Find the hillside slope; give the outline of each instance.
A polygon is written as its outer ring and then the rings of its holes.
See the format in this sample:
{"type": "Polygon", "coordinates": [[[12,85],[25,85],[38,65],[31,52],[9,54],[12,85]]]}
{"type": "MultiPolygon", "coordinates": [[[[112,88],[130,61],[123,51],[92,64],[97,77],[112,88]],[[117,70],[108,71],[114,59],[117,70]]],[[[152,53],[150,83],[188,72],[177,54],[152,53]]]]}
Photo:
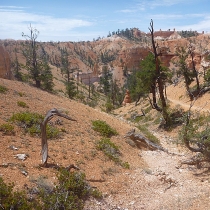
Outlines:
{"type": "MultiPolygon", "coordinates": [[[[86,177],[90,184],[99,188],[104,193],[104,199],[100,201],[90,200],[86,205],[85,209],[105,209],[130,209],[128,210],[141,209],[149,210],[156,209],[184,209],[193,210],[210,208],[209,199],[210,185],[208,173],[190,166],[185,166],[179,167],[179,162],[184,159],[189,158],[192,154],[176,144],[177,139],[172,133],[168,133],[155,127],[151,130],[160,140],[162,145],[175,155],[160,151],[154,151],[140,150],[126,143],[124,136],[134,125],[122,117],[129,111],[129,109],[134,108],[134,104],[126,105],[115,117],[99,111],[64,97],[53,95],[20,82],[0,79],[0,85],[5,87],[9,90],[4,94],[0,94],[1,98],[0,103],[1,108],[0,113],[0,125],[7,122],[10,117],[15,113],[22,111],[27,111],[34,112],[45,115],[48,110],[54,108],[61,109],[71,117],[77,120],[77,122],[68,121],[61,118],[63,125],[56,126],[60,129],[65,129],[66,133],[58,139],[48,141],[49,145],[49,158],[48,163],[63,166],[67,166],[73,164],[79,167],[81,171],[86,172],[86,177]],[[96,142],[101,139],[100,135],[92,129],[92,121],[98,119],[103,120],[118,131],[119,135],[110,138],[120,149],[122,161],[129,163],[131,169],[125,169],[111,161],[100,151],[96,147],[96,142]],[[23,108],[17,105],[17,101],[24,101],[28,106],[28,108],[23,108]]],[[[41,149],[41,141],[39,137],[32,137],[24,133],[20,127],[15,126],[15,136],[9,136],[0,133],[1,137],[0,142],[0,174],[6,182],[14,182],[15,186],[15,190],[34,186],[34,180],[38,180],[44,177],[48,181],[53,184],[56,180],[57,169],[40,167],[41,159],[40,151],[41,149]],[[22,162],[13,156],[22,153],[27,154],[28,158],[22,162]],[[23,171],[27,172],[27,175],[23,175],[23,171]]],[[[54,117],[51,121],[55,121],[58,117],[54,117]]]]}

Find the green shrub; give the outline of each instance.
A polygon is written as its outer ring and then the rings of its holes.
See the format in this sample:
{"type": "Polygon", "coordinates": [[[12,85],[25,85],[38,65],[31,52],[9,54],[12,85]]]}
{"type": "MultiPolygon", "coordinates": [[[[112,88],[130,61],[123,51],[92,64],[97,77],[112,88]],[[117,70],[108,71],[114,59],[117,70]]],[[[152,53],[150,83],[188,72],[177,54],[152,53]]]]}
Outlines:
{"type": "Polygon", "coordinates": [[[18,92],[18,95],[21,97],[25,96],[25,94],[21,92],[18,92]]]}
{"type": "Polygon", "coordinates": [[[97,142],[96,146],[98,147],[96,148],[104,152],[104,154],[116,163],[120,165],[124,168],[129,169],[130,167],[129,163],[127,162],[122,162],[122,160],[120,158],[121,153],[120,152],[119,147],[112,142],[111,141],[109,138],[102,138],[101,140],[97,142]]]}
{"type": "Polygon", "coordinates": [[[21,191],[22,192],[13,192],[13,190],[14,184],[5,184],[2,178],[0,176],[0,205],[2,209],[19,209],[23,210],[34,209],[41,209],[39,203],[34,200],[29,200],[25,192],[21,191]]]}
{"type": "Polygon", "coordinates": [[[195,163],[197,160],[197,164],[199,164],[199,159],[201,160],[200,163],[201,163],[203,159],[205,163],[205,160],[209,162],[210,158],[210,130],[209,126],[210,120],[209,116],[202,115],[198,116],[194,116],[192,113],[188,113],[185,117],[185,123],[179,133],[179,137],[183,142],[187,148],[193,152],[197,152],[198,154],[195,163]]]}
{"type": "Polygon", "coordinates": [[[22,101],[18,101],[17,104],[19,106],[24,108],[28,108],[29,107],[26,103],[22,101]]]}
{"type": "Polygon", "coordinates": [[[0,93],[4,93],[3,94],[7,92],[9,90],[7,88],[1,85],[0,86],[0,93]]]}
{"type": "MultiPolygon", "coordinates": [[[[40,124],[43,120],[44,118],[43,116],[37,113],[25,112],[18,112],[20,113],[13,114],[13,115],[10,119],[11,122],[16,122],[20,127],[24,128],[25,132],[30,134],[32,136],[39,136],[41,135],[41,131],[40,124]]],[[[59,129],[53,126],[49,125],[46,126],[47,138],[49,138],[50,139],[59,137],[60,136],[60,132],[59,129]]]]}
{"type": "Polygon", "coordinates": [[[0,176],[0,207],[3,209],[15,209],[28,210],[32,209],[41,210],[57,209],[76,210],[82,210],[84,206],[85,201],[91,196],[97,198],[97,199],[102,197],[102,193],[97,189],[93,188],[86,182],[84,173],[72,172],[68,170],[64,169],[60,169],[59,173],[57,175],[58,179],[58,183],[55,187],[46,183],[45,184],[46,180],[42,179],[41,184],[37,182],[38,190],[38,196],[36,196],[32,199],[29,199],[25,191],[13,192],[14,184],[8,184],[8,185],[4,183],[2,178],[0,176]]]}
{"type": "Polygon", "coordinates": [[[44,209],[66,209],[77,210],[81,210],[83,209],[85,200],[90,196],[92,196],[96,198],[101,198],[101,193],[97,190],[93,190],[85,180],[85,174],[83,173],[73,172],[69,172],[69,171],[65,169],[61,169],[59,172],[58,176],[58,184],[50,194],[48,191],[41,190],[41,199],[44,205],[44,209]]]}
{"type": "Polygon", "coordinates": [[[128,162],[123,162],[122,161],[121,166],[126,169],[130,169],[130,166],[128,162]]]}
{"type": "Polygon", "coordinates": [[[37,113],[27,112],[21,112],[17,113],[13,114],[13,115],[10,119],[10,121],[15,122],[17,122],[18,125],[25,128],[28,128],[36,124],[40,124],[41,122],[44,118],[43,116],[37,113]]]}
{"type": "Polygon", "coordinates": [[[103,136],[106,137],[110,137],[118,134],[116,130],[112,128],[104,121],[98,120],[94,120],[96,121],[92,121],[93,129],[94,130],[98,132],[103,136]]]}
{"type": "Polygon", "coordinates": [[[92,188],[90,193],[91,195],[92,196],[97,199],[101,199],[103,196],[101,191],[100,191],[96,188],[97,189],[92,188]]]}
{"type": "Polygon", "coordinates": [[[108,113],[112,111],[112,109],[113,111],[115,107],[114,106],[111,102],[107,102],[106,104],[105,102],[105,106],[104,104],[106,112],[108,113]]]}
{"type": "Polygon", "coordinates": [[[61,134],[61,132],[64,132],[62,128],[60,133],[60,130],[59,129],[53,126],[47,125],[46,128],[47,138],[49,139],[53,139],[58,138],[61,134]]]}
{"type": "Polygon", "coordinates": [[[14,126],[9,123],[5,123],[5,124],[0,125],[0,131],[4,132],[3,133],[3,134],[8,135],[14,135],[15,134],[14,127],[14,126]]]}
{"type": "Polygon", "coordinates": [[[168,125],[168,128],[166,126],[166,130],[167,129],[171,129],[175,127],[183,124],[184,122],[185,117],[186,113],[180,106],[178,106],[173,109],[168,109],[168,112],[170,121],[168,125]]]}
{"type": "Polygon", "coordinates": [[[158,144],[160,143],[158,138],[151,133],[147,128],[147,127],[143,125],[139,125],[137,128],[152,142],[158,144]]]}
{"type": "Polygon", "coordinates": [[[120,153],[118,146],[117,146],[112,142],[111,141],[109,138],[103,138],[98,142],[97,143],[97,147],[98,149],[103,151],[105,154],[107,156],[112,160],[117,163],[119,163],[119,159],[120,153]]]}

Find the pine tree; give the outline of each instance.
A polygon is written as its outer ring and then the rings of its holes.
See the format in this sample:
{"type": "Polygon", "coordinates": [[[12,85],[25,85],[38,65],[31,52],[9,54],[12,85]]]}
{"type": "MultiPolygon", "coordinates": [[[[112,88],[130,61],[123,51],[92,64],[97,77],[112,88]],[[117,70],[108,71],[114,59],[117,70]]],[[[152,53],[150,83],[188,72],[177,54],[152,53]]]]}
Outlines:
{"type": "Polygon", "coordinates": [[[26,35],[23,33],[22,32],[22,36],[26,38],[27,41],[24,44],[23,54],[26,59],[26,61],[25,68],[27,69],[32,80],[36,81],[35,82],[36,87],[39,88],[41,87],[41,68],[40,70],[41,63],[38,57],[38,44],[36,40],[37,40],[39,33],[39,31],[30,25],[29,29],[30,33],[30,35],[26,35]]]}
{"type": "Polygon", "coordinates": [[[70,99],[71,97],[71,99],[75,97],[77,93],[77,89],[76,84],[72,76],[73,72],[78,69],[78,67],[72,68],[71,67],[71,63],[69,61],[69,55],[66,49],[61,49],[61,72],[65,75],[66,79],[65,83],[66,91],[67,94],[70,99]]]}
{"type": "Polygon", "coordinates": [[[178,68],[178,69],[177,73],[181,75],[183,75],[185,83],[186,91],[187,91],[189,96],[192,101],[193,97],[193,96],[190,90],[190,84],[192,83],[193,79],[194,75],[193,77],[193,72],[189,69],[187,63],[186,64],[186,60],[188,57],[188,53],[184,47],[178,47],[176,50],[176,52],[178,56],[178,60],[179,61],[175,62],[175,64],[178,68]]]}
{"type": "Polygon", "coordinates": [[[14,76],[17,80],[22,81],[22,77],[21,70],[22,67],[18,60],[17,55],[16,53],[15,55],[15,59],[13,63],[12,61],[12,67],[14,72],[14,76]]]}
{"type": "Polygon", "coordinates": [[[112,75],[109,70],[107,65],[105,65],[104,67],[103,65],[102,72],[102,76],[100,78],[100,84],[102,85],[103,91],[106,96],[108,96],[109,92],[110,94],[110,90],[111,86],[110,83],[112,79],[112,75]]]}
{"type": "Polygon", "coordinates": [[[26,40],[24,44],[23,43],[23,48],[22,52],[26,60],[26,64],[22,66],[29,72],[30,79],[31,78],[34,82],[35,80],[35,86],[38,88],[43,88],[43,89],[48,91],[52,91],[54,86],[53,81],[53,76],[51,70],[47,61],[47,55],[43,47],[36,41],[38,37],[39,33],[39,31],[30,25],[29,29],[30,33],[30,35],[26,35],[22,32],[22,36],[26,38],[26,40]]]}

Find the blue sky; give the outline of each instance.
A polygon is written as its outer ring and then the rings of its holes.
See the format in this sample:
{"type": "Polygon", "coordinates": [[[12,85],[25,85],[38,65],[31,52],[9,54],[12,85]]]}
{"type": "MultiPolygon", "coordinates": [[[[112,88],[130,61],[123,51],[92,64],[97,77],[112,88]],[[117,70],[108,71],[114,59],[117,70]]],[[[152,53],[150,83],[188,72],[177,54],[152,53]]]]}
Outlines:
{"type": "Polygon", "coordinates": [[[100,37],[106,37],[109,32],[116,31],[119,29],[123,29],[136,27],[145,32],[149,31],[148,29],[151,19],[153,19],[154,25],[154,30],[162,29],[163,30],[173,29],[180,30],[196,30],[200,32],[210,33],[210,5],[209,0],[102,0],[35,0],[0,0],[0,39],[23,39],[21,35],[23,31],[25,34],[29,33],[28,28],[31,23],[40,33],[37,41],[85,41],[100,37]]]}

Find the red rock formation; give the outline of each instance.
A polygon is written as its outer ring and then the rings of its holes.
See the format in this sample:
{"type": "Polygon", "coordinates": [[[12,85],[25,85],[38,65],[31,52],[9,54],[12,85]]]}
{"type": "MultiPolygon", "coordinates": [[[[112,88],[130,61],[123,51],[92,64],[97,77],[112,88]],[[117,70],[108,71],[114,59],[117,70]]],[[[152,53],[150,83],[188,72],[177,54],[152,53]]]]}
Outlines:
{"type": "Polygon", "coordinates": [[[126,103],[131,103],[132,102],[131,99],[129,90],[127,90],[123,101],[123,105],[126,105],[126,103]]]}
{"type": "Polygon", "coordinates": [[[10,69],[11,65],[11,63],[10,58],[8,52],[2,47],[4,46],[0,46],[0,78],[8,79],[12,79],[12,74],[10,69]]]}
{"type": "Polygon", "coordinates": [[[134,68],[138,69],[140,64],[140,61],[145,58],[148,54],[149,50],[148,48],[134,47],[132,48],[124,49],[119,52],[118,63],[117,65],[120,66],[127,66],[128,69],[131,70],[134,68]]]}

